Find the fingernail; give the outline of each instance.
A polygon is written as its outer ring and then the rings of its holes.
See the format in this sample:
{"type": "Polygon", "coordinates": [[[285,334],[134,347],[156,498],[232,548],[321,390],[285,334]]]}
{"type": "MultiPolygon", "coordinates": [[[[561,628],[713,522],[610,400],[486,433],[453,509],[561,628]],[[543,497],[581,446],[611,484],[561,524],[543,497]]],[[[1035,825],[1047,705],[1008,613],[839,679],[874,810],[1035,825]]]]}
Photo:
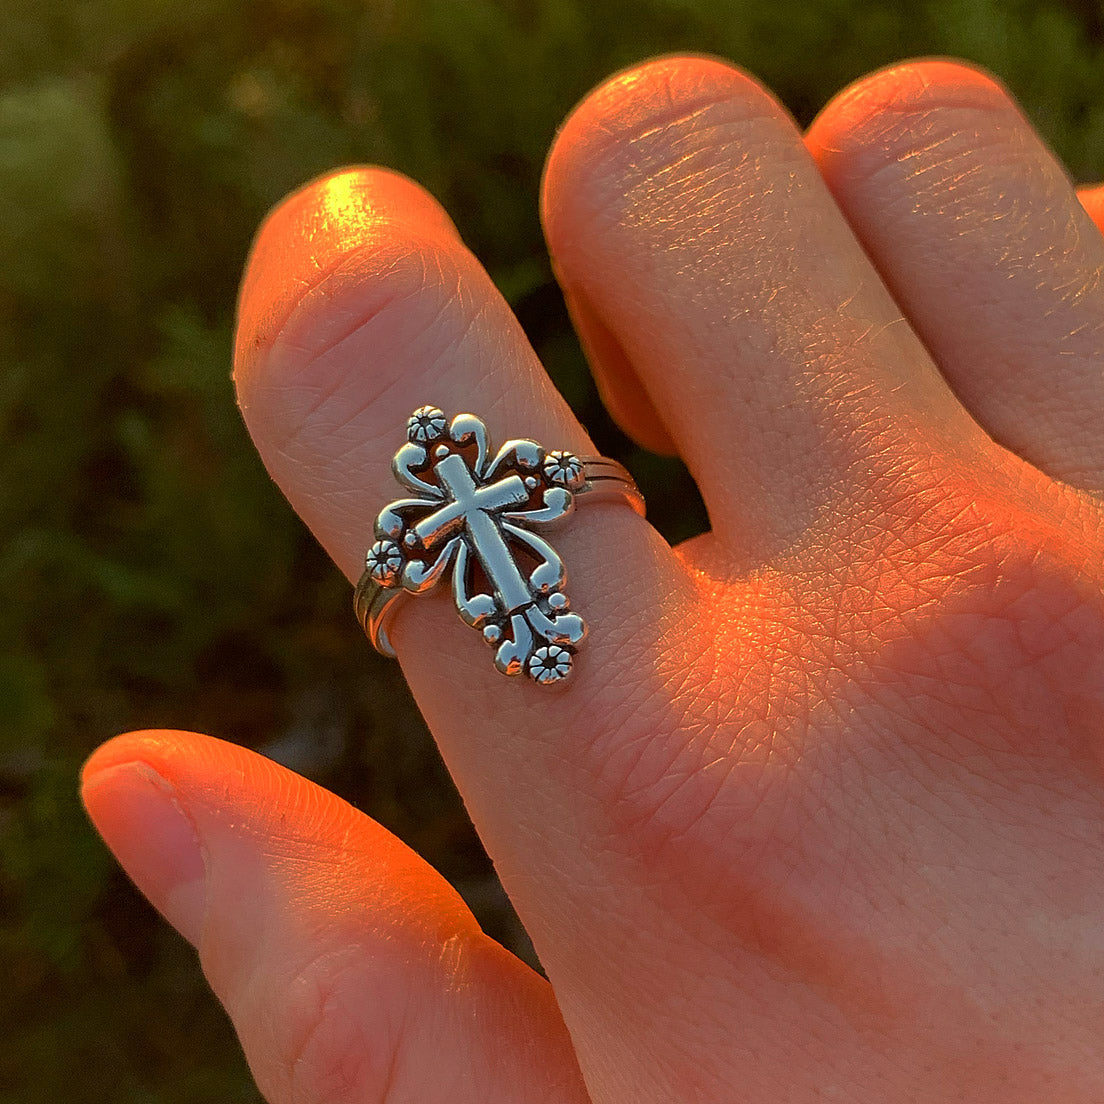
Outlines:
{"type": "Polygon", "coordinates": [[[108,767],[84,779],[81,795],[90,818],[126,872],[162,915],[193,945],[198,945],[204,920],[206,893],[205,865],[198,836],[170,784],[146,763],[137,761],[108,767]]]}

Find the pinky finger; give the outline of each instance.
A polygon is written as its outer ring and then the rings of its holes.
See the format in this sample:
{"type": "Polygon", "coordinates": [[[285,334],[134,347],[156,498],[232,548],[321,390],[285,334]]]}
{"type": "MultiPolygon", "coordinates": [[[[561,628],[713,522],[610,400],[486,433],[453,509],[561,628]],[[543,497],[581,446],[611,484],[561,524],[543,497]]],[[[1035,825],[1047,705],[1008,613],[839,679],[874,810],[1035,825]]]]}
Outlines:
{"type": "Polygon", "coordinates": [[[588,1098],[548,983],[483,934],[458,895],[434,870],[387,831],[334,795],[254,753],[209,737],[179,732],[148,732],[122,736],[101,747],[85,766],[81,785],[87,811],[125,869],[166,918],[198,948],[206,977],[232,1019],[254,1076],[269,1104],[388,1102],[392,1104],[471,1104],[491,1100],[520,1104],[583,1104],[588,1098]]]}

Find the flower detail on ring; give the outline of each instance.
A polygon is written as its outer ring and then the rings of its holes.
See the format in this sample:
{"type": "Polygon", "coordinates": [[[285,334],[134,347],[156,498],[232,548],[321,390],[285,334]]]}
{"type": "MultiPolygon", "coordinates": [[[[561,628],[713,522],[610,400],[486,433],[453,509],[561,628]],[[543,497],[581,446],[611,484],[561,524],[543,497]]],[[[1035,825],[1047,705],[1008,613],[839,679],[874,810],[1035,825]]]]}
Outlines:
{"type": "Polygon", "coordinates": [[[527,666],[529,676],[539,683],[546,684],[566,678],[572,667],[572,655],[566,648],[553,644],[537,648],[530,657],[527,666]]]}
{"type": "Polygon", "coordinates": [[[558,450],[548,453],[543,466],[544,475],[551,484],[562,486],[568,489],[577,489],[583,481],[583,464],[577,456],[570,452],[558,450]]]}
{"type": "Polygon", "coordinates": [[[444,436],[447,424],[446,417],[440,409],[430,405],[426,405],[413,412],[407,423],[408,439],[413,443],[423,444],[435,441],[444,436]]]}
{"type": "Polygon", "coordinates": [[[380,539],[373,544],[366,555],[366,567],[374,580],[383,586],[390,587],[396,585],[403,563],[401,551],[397,543],[388,539],[380,539]]]}

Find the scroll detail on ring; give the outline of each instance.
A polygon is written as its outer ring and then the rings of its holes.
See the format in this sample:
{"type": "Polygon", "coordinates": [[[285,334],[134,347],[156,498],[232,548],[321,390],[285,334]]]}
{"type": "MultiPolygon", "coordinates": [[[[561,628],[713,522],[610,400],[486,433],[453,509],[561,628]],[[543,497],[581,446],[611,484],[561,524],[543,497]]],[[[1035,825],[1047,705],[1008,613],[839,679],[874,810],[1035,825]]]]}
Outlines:
{"type": "MultiPolygon", "coordinates": [[[[393,473],[410,496],[392,502],[376,517],[375,542],[368,551],[364,575],[357,589],[357,608],[366,629],[400,592],[427,594],[451,573],[453,595],[459,615],[495,649],[495,668],[506,675],[524,674],[540,685],[555,684],[570,675],[575,655],[587,632],[583,619],[569,610],[564,563],[538,531],[570,515],[578,493],[589,490],[584,461],[568,451],[548,451],[531,439],[509,440],[493,454],[484,421],[465,412],[448,421],[441,409],[423,405],[407,421],[407,442],[394,454],[393,473]]],[[[632,504],[642,511],[642,500],[626,473],[605,476],[607,484],[620,480],[636,497],[632,504]]],[[[369,633],[380,648],[378,628],[369,633]]]]}

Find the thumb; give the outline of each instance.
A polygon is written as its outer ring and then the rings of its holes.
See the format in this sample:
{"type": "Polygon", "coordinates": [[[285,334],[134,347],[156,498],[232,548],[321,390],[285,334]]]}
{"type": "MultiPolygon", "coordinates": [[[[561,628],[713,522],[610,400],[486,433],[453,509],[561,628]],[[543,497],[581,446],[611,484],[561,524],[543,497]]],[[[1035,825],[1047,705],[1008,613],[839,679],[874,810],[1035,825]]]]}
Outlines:
{"type": "Polygon", "coordinates": [[[233,1021],[258,1085],[271,1104],[306,1100],[474,1103],[485,1100],[582,1104],[587,1097],[549,984],[483,934],[456,892],[431,868],[386,830],[329,792],[256,754],[212,738],[181,732],[146,732],[121,736],[98,749],[82,771],[82,795],[89,815],[132,879],[183,936],[198,947],[205,974],[233,1021]]]}

